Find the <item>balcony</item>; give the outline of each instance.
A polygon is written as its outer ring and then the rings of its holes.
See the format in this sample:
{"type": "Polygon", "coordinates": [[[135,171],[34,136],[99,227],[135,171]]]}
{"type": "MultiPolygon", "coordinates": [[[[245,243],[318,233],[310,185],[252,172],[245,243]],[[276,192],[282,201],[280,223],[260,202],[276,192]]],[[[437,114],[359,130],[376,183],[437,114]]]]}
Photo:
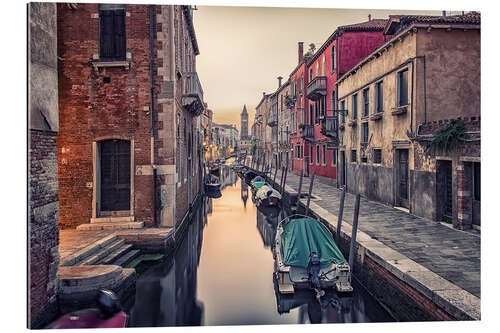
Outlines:
{"type": "Polygon", "coordinates": [[[269,109],[267,115],[267,125],[271,127],[277,126],[278,119],[277,117],[277,113],[275,109],[269,109]]]}
{"type": "Polygon", "coordinates": [[[301,137],[306,140],[314,140],[314,126],[309,124],[302,124],[302,133],[301,137]]]}
{"type": "Polygon", "coordinates": [[[333,139],[337,139],[338,137],[338,130],[337,132],[338,125],[338,121],[337,117],[331,116],[324,116],[321,122],[321,133],[326,136],[333,139]]]}
{"type": "Polygon", "coordinates": [[[186,72],[183,76],[182,104],[185,109],[192,113],[196,116],[198,116],[202,113],[204,108],[203,101],[203,91],[198,76],[196,72],[186,72]]]}
{"type": "Polygon", "coordinates": [[[306,95],[308,99],[313,100],[317,100],[324,96],[327,94],[326,89],[327,81],[325,76],[316,76],[307,86],[306,95]]]}

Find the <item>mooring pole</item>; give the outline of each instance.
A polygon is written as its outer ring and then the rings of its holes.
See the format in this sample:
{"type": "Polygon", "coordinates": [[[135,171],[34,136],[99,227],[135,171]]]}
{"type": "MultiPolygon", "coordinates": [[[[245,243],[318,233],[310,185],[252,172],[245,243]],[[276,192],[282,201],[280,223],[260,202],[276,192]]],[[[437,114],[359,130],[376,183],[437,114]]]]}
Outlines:
{"type": "MultiPolygon", "coordinates": [[[[262,170],[263,174],[265,170],[265,161],[266,163],[265,154],[263,157],[262,170]]],[[[264,175],[265,177],[265,174],[264,175]]]]}
{"type": "Polygon", "coordinates": [[[276,179],[276,178],[278,170],[277,163],[277,161],[275,165],[275,170],[273,180],[273,187],[276,179]]]}
{"type": "Polygon", "coordinates": [[[306,211],[305,215],[308,216],[309,210],[310,201],[311,197],[312,191],[315,175],[315,173],[313,173],[311,177],[311,179],[309,189],[307,203],[306,207],[306,211]]]}
{"type": "Polygon", "coordinates": [[[351,270],[351,274],[352,274],[355,255],[354,251],[355,249],[356,240],[358,225],[359,208],[360,204],[360,194],[356,195],[353,221],[352,230],[351,240],[349,254],[349,265],[351,270]]]}
{"type": "Polygon", "coordinates": [[[338,246],[340,239],[341,229],[343,214],[344,207],[345,193],[346,188],[347,187],[343,186],[341,188],[341,194],[339,208],[338,221],[337,225],[336,238],[336,242],[338,246]]]}
{"type": "Polygon", "coordinates": [[[284,174],[285,170],[282,166],[281,170],[282,172],[281,171],[280,186],[280,190],[281,192],[283,187],[282,186],[284,178],[284,174]]]}
{"type": "Polygon", "coordinates": [[[282,197],[284,197],[285,189],[286,182],[287,178],[288,166],[287,164],[284,171],[285,172],[284,177],[282,188],[282,194],[281,192],[282,197]]]}
{"type": "Polygon", "coordinates": [[[302,168],[299,180],[299,184],[297,198],[296,203],[298,208],[298,204],[300,200],[302,185],[304,173],[304,171],[302,168]]]}

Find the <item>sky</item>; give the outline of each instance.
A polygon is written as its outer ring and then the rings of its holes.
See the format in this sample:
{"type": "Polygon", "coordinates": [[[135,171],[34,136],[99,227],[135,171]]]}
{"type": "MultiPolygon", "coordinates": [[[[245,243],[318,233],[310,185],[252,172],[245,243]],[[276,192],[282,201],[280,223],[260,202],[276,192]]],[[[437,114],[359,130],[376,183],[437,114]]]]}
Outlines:
{"type": "Polygon", "coordinates": [[[197,71],[203,87],[205,101],[214,113],[213,120],[217,123],[234,124],[240,129],[240,114],[245,103],[249,114],[249,128],[252,123],[256,107],[262,97],[263,92],[270,93],[275,91],[278,86],[277,76],[282,76],[284,83],[298,63],[298,41],[304,42],[304,52],[310,43],[315,43],[317,50],[338,26],[352,24],[367,21],[370,13],[372,18],[388,18],[388,14],[422,14],[441,15],[441,11],[380,10],[306,8],[251,7],[204,6],[197,6],[198,10],[194,12],[194,22],[200,53],[197,57],[197,71]]]}

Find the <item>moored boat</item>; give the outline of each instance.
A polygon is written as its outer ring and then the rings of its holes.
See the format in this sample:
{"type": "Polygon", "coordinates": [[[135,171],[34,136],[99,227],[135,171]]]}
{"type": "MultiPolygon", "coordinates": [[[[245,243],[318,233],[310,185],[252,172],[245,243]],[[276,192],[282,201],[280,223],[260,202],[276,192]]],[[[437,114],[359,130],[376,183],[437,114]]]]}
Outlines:
{"type": "Polygon", "coordinates": [[[255,195],[256,199],[256,204],[257,206],[268,207],[278,207],[280,204],[281,198],[281,194],[276,190],[272,188],[272,186],[267,183],[263,185],[256,191],[255,195]]]}
{"type": "Polygon", "coordinates": [[[284,219],[278,224],[274,247],[275,255],[275,274],[278,281],[278,288],[281,293],[293,293],[297,289],[311,289],[316,291],[316,297],[320,298],[324,293],[324,289],[336,289],[337,292],[346,293],[352,292],[351,279],[351,270],[346,260],[337,246],[330,231],[316,219],[301,215],[293,215],[284,219]]]}

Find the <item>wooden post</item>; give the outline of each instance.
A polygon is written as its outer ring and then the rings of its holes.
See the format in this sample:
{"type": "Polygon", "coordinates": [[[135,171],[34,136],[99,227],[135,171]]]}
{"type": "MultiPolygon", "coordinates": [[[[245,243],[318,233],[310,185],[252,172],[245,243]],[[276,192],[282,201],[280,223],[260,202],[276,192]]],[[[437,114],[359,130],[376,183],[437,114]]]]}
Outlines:
{"type": "Polygon", "coordinates": [[[283,187],[282,186],[284,178],[284,173],[285,169],[283,168],[281,168],[282,173],[281,171],[280,186],[280,190],[281,192],[283,187]]]}
{"type": "Polygon", "coordinates": [[[312,191],[315,175],[315,173],[313,173],[311,177],[310,185],[309,187],[308,198],[307,202],[306,211],[305,215],[308,216],[309,210],[310,201],[311,197],[312,191]]]}
{"type": "MultiPolygon", "coordinates": [[[[265,155],[263,155],[263,159],[262,170],[263,174],[265,170],[265,161],[266,163],[265,155]]],[[[264,175],[265,177],[265,174],[264,175]]]]}
{"type": "Polygon", "coordinates": [[[285,168],[284,173],[284,178],[282,188],[282,194],[281,192],[282,197],[284,197],[285,189],[286,182],[288,169],[288,164],[285,168]]]}
{"type": "Polygon", "coordinates": [[[355,255],[354,250],[355,252],[355,246],[357,233],[358,225],[359,208],[360,204],[360,194],[356,195],[353,221],[352,230],[351,240],[349,254],[349,265],[351,270],[351,274],[352,274],[355,255]]]}
{"type": "MultiPolygon", "coordinates": [[[[277,165],[276,163],[275,168],[275,170],[273,179],[273,183],[275,183],[278,170],[277,165]]],[[[274,187],[274,184],[273,185],[274,187]]]]}
{"type": "Polygon", "coordinates": [[[299,184],[297,198],[296,203],[298,207],[298,204],[300,200],[302,186],[304,173],[304,170],[302,169],[299,180],[299,184]]]}
{"type": "Polygon", "coordinates": [[[341,189],[341,194],[339,208],[338,221],[337,225],[336,238],[337,245],[339,245],[341,229],[343,215],[345,196],[345,190],[346,190],[345,186],[342,186],[341,189]]]}

